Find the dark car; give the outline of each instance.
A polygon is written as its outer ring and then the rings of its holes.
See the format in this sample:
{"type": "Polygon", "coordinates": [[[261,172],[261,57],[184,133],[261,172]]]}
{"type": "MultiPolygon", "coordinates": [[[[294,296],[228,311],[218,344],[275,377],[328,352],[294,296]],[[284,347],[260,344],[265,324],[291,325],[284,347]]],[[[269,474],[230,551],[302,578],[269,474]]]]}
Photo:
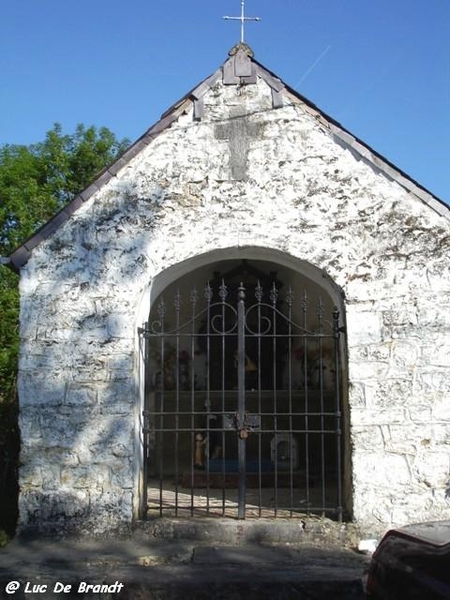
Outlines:
{"type": "Polygon", "coordinates": [[[450,600],[450,521],[415,524],[391,530],[386,533],[374,553],[370,564],[366,588],[367,598],[371,600],[450,600]]]}

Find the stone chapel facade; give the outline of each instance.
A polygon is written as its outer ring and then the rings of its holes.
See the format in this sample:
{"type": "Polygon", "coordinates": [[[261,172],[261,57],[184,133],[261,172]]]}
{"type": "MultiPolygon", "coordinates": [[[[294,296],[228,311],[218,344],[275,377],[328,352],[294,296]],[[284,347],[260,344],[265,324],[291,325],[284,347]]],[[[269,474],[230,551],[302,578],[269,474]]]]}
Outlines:
{"type": "MultiPolygon", "coordinates": [[[[211,401],[222,418],[219,469],[232,489],[240,486],[227,475],[249,468],[242,458],[243,445],[253,443],[257,460],[252,476],[262,497],[264,477],[290,492],[289,514],[309,512],[307,496],[319,488],[324,492],[336,484],[340,489],[336,507],[341,518],[353,520],[365,531],[381,531],[393,524],[450,518],[450,211],[444,204],[259,64],[247,46],[238,44],[219,69],[176,104],[113,165],[10,257],[11,266],[20,272],[21,313],[20,396],[20,528],[47,531],[113,531],[148,515],[148,480],[159,476],[159,502],[167,491],[177,498],[204,487],[212,462],[192,474],[211,429],[208,419],[199,426],[202,409],[209,419],[211,401]],[[151,323],[162,323],[180,289],[187,323],[194,286],[203,299],[203,286],[232,272],[244,280],[249,271],[280,280],[294,307],[288,324],[301,322],[303,289],[337,315],[338,327],[329,335],[336,361],[331,383],[321,375],[312,384],[311,364],[325,368],[325,352],[313,358],[311,348],[323,348],[322,333],[310,341],[315,326],[305,321],[296,334],[271,325],[271,343],[249,358],[245,353],[241,375],[224,387],[225,374],[239,368],[239,348],[216,368],[217,384],[213,384],[212,358],[202,380],[193,360],[202,352],[174,332],[170,344],[150,352],[151,323]],[[235,391],[260,403],[242,414],[227,405],[235,391]],[[288,439],[290,456],[285,466],[272,441],[288,439]],[[265,355],[274,362],[263,369],[272,373],[263,386],[261,366],[265,355]],[[331,462],[339,470],[332,484],[324,477],[331,462]],[[236,438],[239,451],[226,455],[225,443],[236,438]],[[309,486],[307,472],[317,468],[319,483],[309,486]],[[275,416],[265,438],[263,415],[275,416]],[[339,403],[327,408],[327,394],[334,398],[339,387],[339,403]],[[175,357],[171,373],[165,373],[169,350],[175,357]],[[165,453],[170,453],[171,468],[164,472],[165,453]],[[317,463],[307,457],[317,445],[317,463]],[[303,369],[301,378],[294,380],[294,368],[303,369]],[[284,359],[276,350],[282,336],[284,359]],[[183,360],[186,368],[181,382],[179,366],[183,360]],[[280,401],[273,410],[274,388],[280,401]],[[251,411],[254,421],[242,425],[251,411]],[[167,401],[157,403],[163,389],[167,401]],[[254,383],[245,383],[254,369],[254,383]],[[186,444],[175,459],[177,445],[186,444]],[[331,431],[334,446],[326,446],[331,431]],[[148,466],[157,454],[157,466],[148,466]]],[[[213,337],[204,337],[206,317],[192,335],[204,341],[204,356],[210,357],[213,337]]],[[[273,307],[261,317],[268,323],[270,310],[282,320],[281,312],[273,307]]],[[[236,291],[242,282],[237,279],[227,287],[236,291]]],[[[255,338],[263,339],[261,323],[255,338]]],[[[218,337],[218,312],[213,325],[218,337]]]]}

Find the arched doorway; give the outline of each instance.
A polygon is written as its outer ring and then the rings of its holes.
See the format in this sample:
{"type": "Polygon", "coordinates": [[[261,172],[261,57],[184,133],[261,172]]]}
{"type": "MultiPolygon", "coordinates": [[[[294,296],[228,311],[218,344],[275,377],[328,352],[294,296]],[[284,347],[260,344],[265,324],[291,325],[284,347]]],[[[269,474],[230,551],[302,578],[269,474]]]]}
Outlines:
{"type": "Polygon", "coordinates": [[[292,517],[315,513],[342,519],[344,511],[343,488],[344,477],[343,400],[345,393],[345,345],[341,297],[317,272],[306,273],[250,253],[246,258],[216,259],[177,277],[154,296],[148,321],[140,331],[145,371],[144,448],[144,480],[143,515],[177,516],[264,517],[279,516],[292,517]]]}

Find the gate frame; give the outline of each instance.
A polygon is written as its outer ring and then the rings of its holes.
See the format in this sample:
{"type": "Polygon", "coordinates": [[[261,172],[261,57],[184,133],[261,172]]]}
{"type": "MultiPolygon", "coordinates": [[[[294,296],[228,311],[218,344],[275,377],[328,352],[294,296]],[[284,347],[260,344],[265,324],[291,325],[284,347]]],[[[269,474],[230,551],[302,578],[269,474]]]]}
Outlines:
{"type": "MultiPolygon", "coordinates": [[[[154,275],[149,286],[143,291],[136,320],[136,356],[140,356],[144,350],[142,343],[143,339],[139,332],[145,325],[156,300],[164,290],[177,281],[190,275],[201,268],[214,266],[225,261],[256,261],[270,263],[275,269],[280,267],[290,270],[293,274],[307,279],[314,283],[330,297],[339,312],[342,334],[339,339],[340,349],[341,406],[342,440],[342,498],[344,515],[349,521],[352,517],[353,511],[350,430],[350,411],[348,401],[348,363],[345,300],[345,295],[342,289],[325,271],[302,259],[273,248],[249,246],[217,249],[192,257],[169,266],[154,275]]],[[[145,388],[146,374],[144,370],[145,360],[136,360],[136,369],[135,447],[133,505],[134,522],[146,518],[147,507],[144,506],[147,486],[147,476],[143,450],[144,446],[143,433],[143,412],[145,408],[145,388]]]]}

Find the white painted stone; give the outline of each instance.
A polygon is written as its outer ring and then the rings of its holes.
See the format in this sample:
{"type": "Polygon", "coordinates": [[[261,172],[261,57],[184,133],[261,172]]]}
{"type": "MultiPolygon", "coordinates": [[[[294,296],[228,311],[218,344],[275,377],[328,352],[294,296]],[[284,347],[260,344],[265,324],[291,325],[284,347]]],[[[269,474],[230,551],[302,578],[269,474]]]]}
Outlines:
{"type": "Polygon", "coordinates": [[[204,94],[205,117],[194,122],[192,109],[178,118],[74,213],[62,227],[34,249],[21,274],[20,424],[22,433],[20,527],[35,526],[41,529],[102,532],[131,524],[138,499],[136,457],[139,452],[139,349],[137,329],[147,317],[153,284],[182,263],[222,250],[221,258],[244,258],[257,251],[273,262],[286,261],[301,273],[321,272],[343,291],[349,363],[344,370],[349,392],[345,399],[347,447],[352,449],[347,495],[352,494],[353,518],[368,531],[383,531],[387,526],[428,517],[450,518],[444,455],[448,455],[450,371],[450,274],[448,260],[450,221],[335,137],[327,124],[286,93],[284,108],[273,110],[271,89],[261,78],[256,85],[244,86],[238,96],[234,86],[223,86],[220,81],[204,94]],[[216,126],[229,118],[232,110],[245,114],[257,133],[249,144],[245,176],[238,180],[231,174],[228,142],[215,136],[216,126]]]}
{"type": "MultiPolygon", "coordinates": [[[[406,486],[411,483],[412,479],[411,469],[405,456],[400,454],[388,453],[384,453],[382,448],[377,449],[374,445],[373,451],[368,453],[356,451],[354,452],[353,463],[355,471],[355,480],[356,484],[360,484],[372,488],[388,489],[398,491],[402,486],[406,486]]],[[[357,442],[357,435],[354,440],[357,442]]]]}
{"type": "Polygon", "coordinates": [[[349,306],[347,312],[349,333],[349,339],[351,339],[353,344],[357,345],[370,344],[381,342],[381,331],[380,314],[373,310],[373,306],[367,306],[365,310],[359,310],[354,306],[349,306]]]}
{"type": "Polygon", "coordinates": [[[450,456],[449,452],[440,451],[426,451],[423,447],[422,452],[418,452],[415,458],[412,468],[413,474],[418,483],[424,483],[428,488],[438,489],[446,486],[450,480],[450,456]]]}

